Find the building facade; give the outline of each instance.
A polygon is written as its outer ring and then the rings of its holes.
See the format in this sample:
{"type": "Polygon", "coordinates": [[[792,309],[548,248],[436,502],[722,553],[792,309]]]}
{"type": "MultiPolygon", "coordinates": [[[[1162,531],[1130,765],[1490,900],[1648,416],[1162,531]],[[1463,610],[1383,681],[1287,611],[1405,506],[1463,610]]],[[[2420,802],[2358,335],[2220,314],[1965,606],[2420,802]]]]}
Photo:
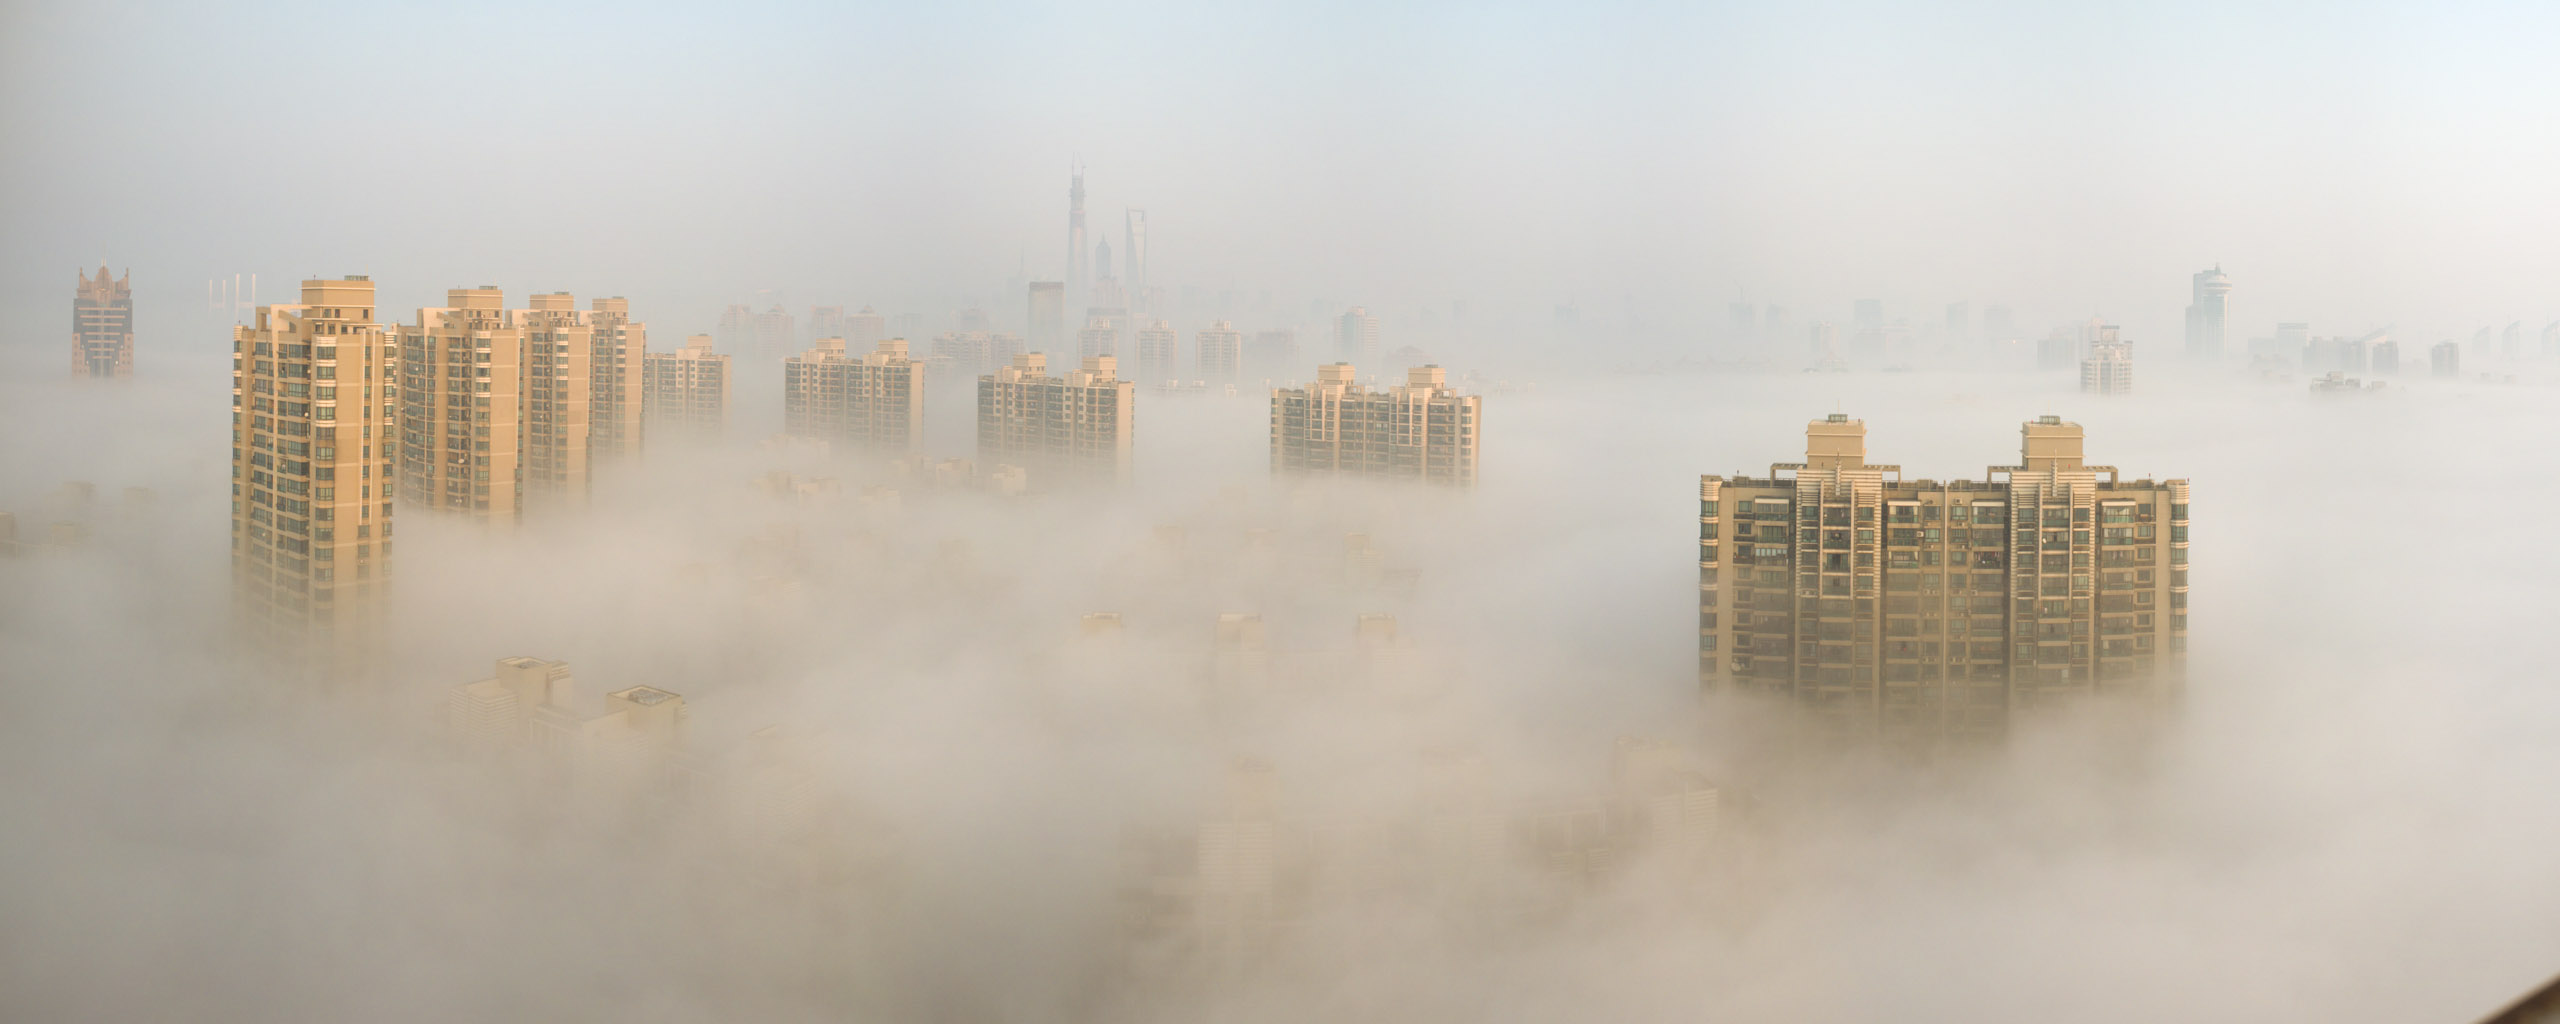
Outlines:
{"type": "Polygon", "coordinates": [[[1200,378],[1213,387],[1238,384],[1241,379],[1242,355],[1242,336],[1229,321],[1219,320],[1196,334],[1196,362],[1200,378]]]}
{"type": "Polygon", "coordinates": [[[807,352],[784,360],[785,432],[790,435],[827,441],[831,444],[897,451],[913,450],[921,441],[923,424],[921,363],[909,358],[907,343],[902,337],[878,341],[875,350],[856,359],[846,354],[844,339],[823,339],[807,352]]]}
{"type": "Polygon", "coordinates": [[[646,325],[630,320],[628,300],[618,296],[591,300],[588,318],[591,334],[589,417],[589,463],[600,464],[637,453],[642,442],[641,424],[644,414],[646,325]]]}
{"type": "Polygon", "coordinates": [[[589,454],[593,382],[594,328],[568,292],[531,295],[529,308],[513,312],[523,343],[524,378],[519,393],[521,403],[523,490],[530,505],[575,507],[584,504],[590,492],[589,454]]]}
{"type": "Polygon", "coordinates": [[[429,509],[494,522],[514,522],[523,512],[522,428],[524,365],[523,332],[514,324],[497,287],[448,290],[448,307],[419,309],[416,323],[396,327],[399,404],[399,489],[409,507],[429,509]]]}
{"type": "Polygon", "coordinates": [[[1699,642],[1701,688],[1783,699],[1839,731],[1917,741],[2004,735],[2016,713],[2094,693],[2172,690],[2182,681],[2187,635],[2189,486],[2185,480],[2122,480],[2114,468],[2084,463],[2082,427],[2048,416],[2023,425],[2021,464],[1990,469],[1982,481],[1903,480],[1898,466],[1866,462],[1864,423],[1835,415],[1808,425],[1805,462],[1774,464],[1768,477],[1701,477],[1699,642]]]}
{"type": "Polygon", "coordinates": [[[133,309],[129,270],[123,278],[111,279],[102,264],[94,278],[79,274],[75,295],[72,371],[74,377],[101,378],[126,378],[132,375],[133,351],[133,309]]]}
{"type": "Polygon", "coordinates": [[[2093,325],[2080,363],[2082,392],[2107,396],[2131,395],[2133,388],[2132,344],[2121,339],[2119,328],[2112,325],[2093,325]]]}
{"type": "Polygon", "coordinates": [[[1446,384],[1445,371],[1435,365],[1411,368],[1406,384],[1379,392],[1360,389],[1351,364],[1339,363],[1318,367],[1316,380],[1307,387],[1272,391],[1270,443],[1273,473],[1285,475],[1351,475],[1413,479],[1464,486],[1475,484],[1481,421],[1481,397],[1457,393],[1446,384]]]}
{"type": "Polygon", "coordinates": [[[670,353],[646,352],[643,358],[643,408],[647,432],[662,435],[669,431],[715,437],[725,430],[731,377],[729,355],[714,353],[711,335],[692,335],[680,350],[670,353]]]}
{"type": "Polygon", "coordinates": [[[392,343],[374,319],[374,285],[364,277],[303,282],[300,304],[261,307],[250,325],[235,327],[231,545],[238,631],[250,647],[323,676],[343,679],[367,659],[377,634],[391,573],[393,502],[392,420],[395,396],[392,343]]]}
{"type": "Polygon", "coordinates": [[[1135,333],[1135,342],[1138,349],[1140,381],[1155,386],[1178,381],[1180,375],[1178,357],[1178,334],[1166,320],[1156,320],[1139,328],[1135,333]]]}
{"type": "Polygon", "coordinates": [[[1116,360],[1109,356],[1093,356],[1062,378],[1047,375],[1045,354],[1034,352],[1016,356],[1009,364],[979,379],[977,445],[981,463],[1019,465],[1035,474],[1125,482],[1131,477],[1135,384],[1116,378],[1116,360]]]}
{"type": "Polygon", "coordinates": [[[2225,345],[2227,313],[2227,297],[2233,288],[2230,279],[2218,266],[2193,274],[2191,303],[2186,312],[2186,353],[2190,358],[2217,359],[2222,355],[2225,345]]]}

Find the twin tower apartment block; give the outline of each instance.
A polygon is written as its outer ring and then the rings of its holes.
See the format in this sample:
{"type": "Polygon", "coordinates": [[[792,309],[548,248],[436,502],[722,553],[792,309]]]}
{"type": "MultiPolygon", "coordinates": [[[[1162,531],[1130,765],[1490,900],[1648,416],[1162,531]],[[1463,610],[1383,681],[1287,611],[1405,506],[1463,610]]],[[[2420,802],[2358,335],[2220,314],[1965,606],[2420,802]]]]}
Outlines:
{"type": "Polygon", "coordinates": [[[2115,468],[2084,463],[2082,427],[2048,416],[2023,425],[2020,464],[1991,467],[1982,480],[1904,480],[1899,466],[1867,462],[1864,423],[1837,414],[1809,424],[1804,462],[1774,464],[1766,477],[1702,476],[1700,495],[1699,677],[1704,689],[1781,697],[1837,729],[1916,739],[2002,735],[2014,714],[2085,694],[2175,689],[2182,676],[2187,637],[2189,486],[2186,480],[2122,479],[2115,468]]]}

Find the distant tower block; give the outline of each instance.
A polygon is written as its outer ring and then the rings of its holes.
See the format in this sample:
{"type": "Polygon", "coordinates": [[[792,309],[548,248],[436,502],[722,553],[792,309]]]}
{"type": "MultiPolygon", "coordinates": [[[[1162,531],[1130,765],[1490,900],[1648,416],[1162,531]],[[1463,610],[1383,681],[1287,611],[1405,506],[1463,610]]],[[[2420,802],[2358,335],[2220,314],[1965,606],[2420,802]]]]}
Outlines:
{"type": "Polygon", "coordinates": [[[73,376],[88,378],[130,378],[133,368],[134,319],[129,270],[123,278],[110,279],[106,266],[101,265],[94,278],[80,275],[75,293],[74,330],[71,358],[73,376]]]}

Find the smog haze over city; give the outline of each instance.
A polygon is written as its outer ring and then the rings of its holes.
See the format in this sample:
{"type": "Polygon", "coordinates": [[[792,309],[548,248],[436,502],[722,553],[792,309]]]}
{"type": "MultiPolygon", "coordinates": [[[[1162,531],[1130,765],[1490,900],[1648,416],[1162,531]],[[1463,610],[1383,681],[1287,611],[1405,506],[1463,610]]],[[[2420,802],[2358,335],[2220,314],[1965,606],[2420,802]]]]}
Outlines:
{"type": "Polygon", "coordinates": [[[2560,420],[2560,11],[2532,4],[1075,5],[0,3],[0,1020],[1860,1021],[2528,1021],[2559,1012],[2560,689],[2543,654],[2560,538],[2541,528],[2560,420]]]}

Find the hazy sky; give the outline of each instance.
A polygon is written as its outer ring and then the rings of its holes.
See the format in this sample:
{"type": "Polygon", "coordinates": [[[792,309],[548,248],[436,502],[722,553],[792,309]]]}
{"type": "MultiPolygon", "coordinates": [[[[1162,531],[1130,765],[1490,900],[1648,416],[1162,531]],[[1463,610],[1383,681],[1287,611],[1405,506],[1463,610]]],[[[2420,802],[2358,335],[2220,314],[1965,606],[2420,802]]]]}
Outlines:
{"type": "Polygon", "coordinates": [[[664,332],[705,329],[720,304],[774,287],[790,302],[922,303],[1062,272],[1066,166],[1087,162],[1094,236],[1117,242],[1123,206],[1151,210],[1156,280],[1400,307],[1466,298],[1479,310],[1535,312],[1569,298],[1613,318],[1629,293],[1662,322],[1710,319],[1737,293],[1825,317],[1868,295],[1922,320],[1953,299],[2014,302],[2027,329],[2097,312],[2144,339],[2174,334],[2188,273],[2218,260],[2235,274],[2234,337],[2298,318],[2343,332],[2389,322],[2459,328],[2560,314],[2560,209],[2544,200],[2560,169],[2560,71],[2547,50],[2560,22],[2550,4],[2267,4],[1244,5],[726,4],[157,4],[10,2],[0,29],[0,205],[9,304],[14,345],[51,345],[73,265],[131,265],[151,301],[199,300],[206,278],[257,270],[269,289],[308,274],[372,273],[397,309],[469,283],[624,294],[664,332]]]}

